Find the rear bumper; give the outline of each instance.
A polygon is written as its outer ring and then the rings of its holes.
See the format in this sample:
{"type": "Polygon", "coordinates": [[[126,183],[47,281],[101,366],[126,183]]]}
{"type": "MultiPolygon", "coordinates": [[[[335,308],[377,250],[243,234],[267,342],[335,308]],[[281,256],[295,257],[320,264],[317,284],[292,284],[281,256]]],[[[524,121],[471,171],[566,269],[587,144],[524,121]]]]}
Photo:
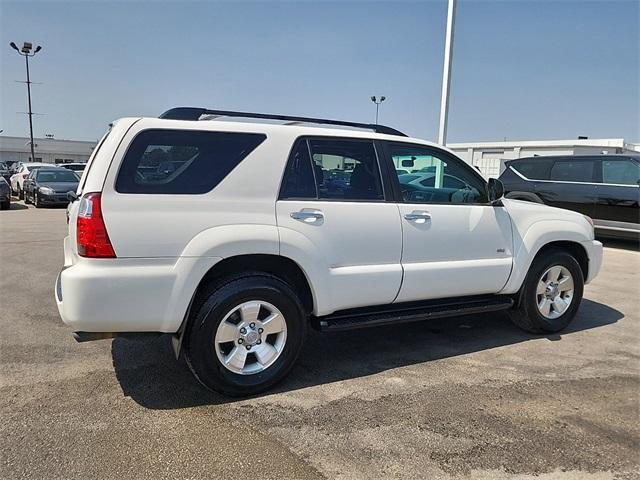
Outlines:
{"type": "Polygon", "coordinates": [[[600,270],[602,265],[603,255],[603,247],[602,243],[596,240],[591,240],[593,241],[581,242],[587,254],[589,261],[588,272],[587,277],[585,280],[585,284],[587,284],[593,280],[598,274],[600,270]]]}
{"type": "Polygon", "coordinates": [[[77,332],[157,332],[172,333],[178,330],[193,294],[203,276],[221,258],[215,257],[189,257],[146,259],[131,258],[125,259],[88,259],[79,257],[70,250],[68,236],[65,240],[65,266],[57,277],[55,287],[55,298],[59,313],[64,323],[77,332]]]}

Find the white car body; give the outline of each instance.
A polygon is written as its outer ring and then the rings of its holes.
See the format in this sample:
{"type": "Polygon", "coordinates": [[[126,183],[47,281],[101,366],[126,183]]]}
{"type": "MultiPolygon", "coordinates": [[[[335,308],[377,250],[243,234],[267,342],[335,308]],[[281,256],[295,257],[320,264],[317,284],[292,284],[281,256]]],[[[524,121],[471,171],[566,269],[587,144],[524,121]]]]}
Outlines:
{"type": "Polygon", "coordinates": [[[23,189],[24,180],[29,174],[33,167],[41,167],[54,166],[51,164],[36,162],[30,162],[28,163],[21,163],[16,173],[10,177],[10,182],[11,188],[13,192],[21,192],[23,189]]]}
{"type": "Polygon", "coordinates": [[[310,286],[313,316],[322,316],[346,309],[419,300],[487,294],[517,294],[532,262],[541,248],[554,242],[566,242],[583,249],[588,261],[585,283],[591,281],[598,273],[602,259],[602,245],[594,239],[593,227],[584,215],[537,204],[503,199],[500,205],[417,205],[385,201],[373,202],[278,200],[279,187],[292,145],[299,136],[358,138],[426,145],[444,152],[451,152],[425,140],[352,130],[292,125],[211,121],[196,122],[198,131],[259,132],[267,138],[210,192],[196,195],[146,195],[117,193],[114,187],[120,164],[133,138],[147,129],[194,130],[194,121],[147,118],[126,118],[116,121],[91,158],[77,192],[79,197],[88,192],[101,192],[104,219],[117,259],[86,258],[78,254],[76,238],[77,201],[70,206],[69,236],[64,240],[64,268],[58,279],[56,298],[61,318],[77,332],[178,332],[202,278],[225,258],[259,254],[286,258],[299,266],[310,286]],[[325,215],[321,226],[292,219],[291,212],[320,210],[325,215]],[[432,218],[428,228],[404,219],[404,214],[427,209],[432,218]]]}

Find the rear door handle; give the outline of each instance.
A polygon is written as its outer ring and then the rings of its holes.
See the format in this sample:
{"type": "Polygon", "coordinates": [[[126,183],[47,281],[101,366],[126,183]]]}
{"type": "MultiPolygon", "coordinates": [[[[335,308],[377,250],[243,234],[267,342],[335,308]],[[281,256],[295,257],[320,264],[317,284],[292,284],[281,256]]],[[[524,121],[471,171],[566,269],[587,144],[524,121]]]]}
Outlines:
{"type": "Polygon", "coordinates": [[[305,209],[295,212],[290,213],[290,217],[296,220],[301,221],[305,223],[314,223],[322,221],[324,219],[324,215],[322,211],[313,209],[314,210],[308,209],[310,210],[305,209]]]}
{"type": "Polygon", "coordinates": [[[417,223],[424,223],[429,220],[431,220],[431,216],[429,212],[420,210],[415,210],[410,213],[404,214],[404,218],[409,221],[413,221],[417,223]]]}

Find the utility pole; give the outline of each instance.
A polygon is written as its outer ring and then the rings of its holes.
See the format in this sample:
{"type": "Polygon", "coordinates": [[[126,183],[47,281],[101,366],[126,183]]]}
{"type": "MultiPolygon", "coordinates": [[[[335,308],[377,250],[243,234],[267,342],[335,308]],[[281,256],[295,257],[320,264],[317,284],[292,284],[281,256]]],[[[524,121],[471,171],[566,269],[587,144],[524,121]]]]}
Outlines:
{"type": "Polygon", "coordinates": [[[438,143],[444,146],[446,143],[448,116],[449,100],[449,92],[451,77],[451,67],[453,47],[455,20],[455,14],[456,0],[448,0],[448,5],[447,24],[445,45],[441,103],[438,139],[438,143]]]}
{"type": "Polygon", "coordinates": [[[33,131],[33,125],[32,118],[33,114],[32,109],[30,85],[31,85],[29,67],[29,57],[33,56],[41,50],[42,46],[37,46],[34,52],[31,54],[32,44],[28,42],[24,42],[22,49],[18,49],[15,43],[11,41],[10,46],[20,54],[25,57],[26,67],[26,81],[28,93],[28,110],[30,133],[31,162],[35,162],[35,153],[33,131]]]}

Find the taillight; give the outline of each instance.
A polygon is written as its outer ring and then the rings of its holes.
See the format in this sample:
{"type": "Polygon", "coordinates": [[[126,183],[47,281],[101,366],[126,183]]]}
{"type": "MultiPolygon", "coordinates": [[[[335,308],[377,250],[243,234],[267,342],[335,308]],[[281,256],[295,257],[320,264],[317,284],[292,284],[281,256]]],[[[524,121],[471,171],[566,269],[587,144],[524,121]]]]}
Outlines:
{"type": "Polygon", "coordinates": [[[84,195],[81,199],[78,212],[77,223],[77,247],[79,256],[94,258],[115,258],[116,256],[110,241],[103,218],[101,208],[101,193],[89,193],[84,195]]]}

